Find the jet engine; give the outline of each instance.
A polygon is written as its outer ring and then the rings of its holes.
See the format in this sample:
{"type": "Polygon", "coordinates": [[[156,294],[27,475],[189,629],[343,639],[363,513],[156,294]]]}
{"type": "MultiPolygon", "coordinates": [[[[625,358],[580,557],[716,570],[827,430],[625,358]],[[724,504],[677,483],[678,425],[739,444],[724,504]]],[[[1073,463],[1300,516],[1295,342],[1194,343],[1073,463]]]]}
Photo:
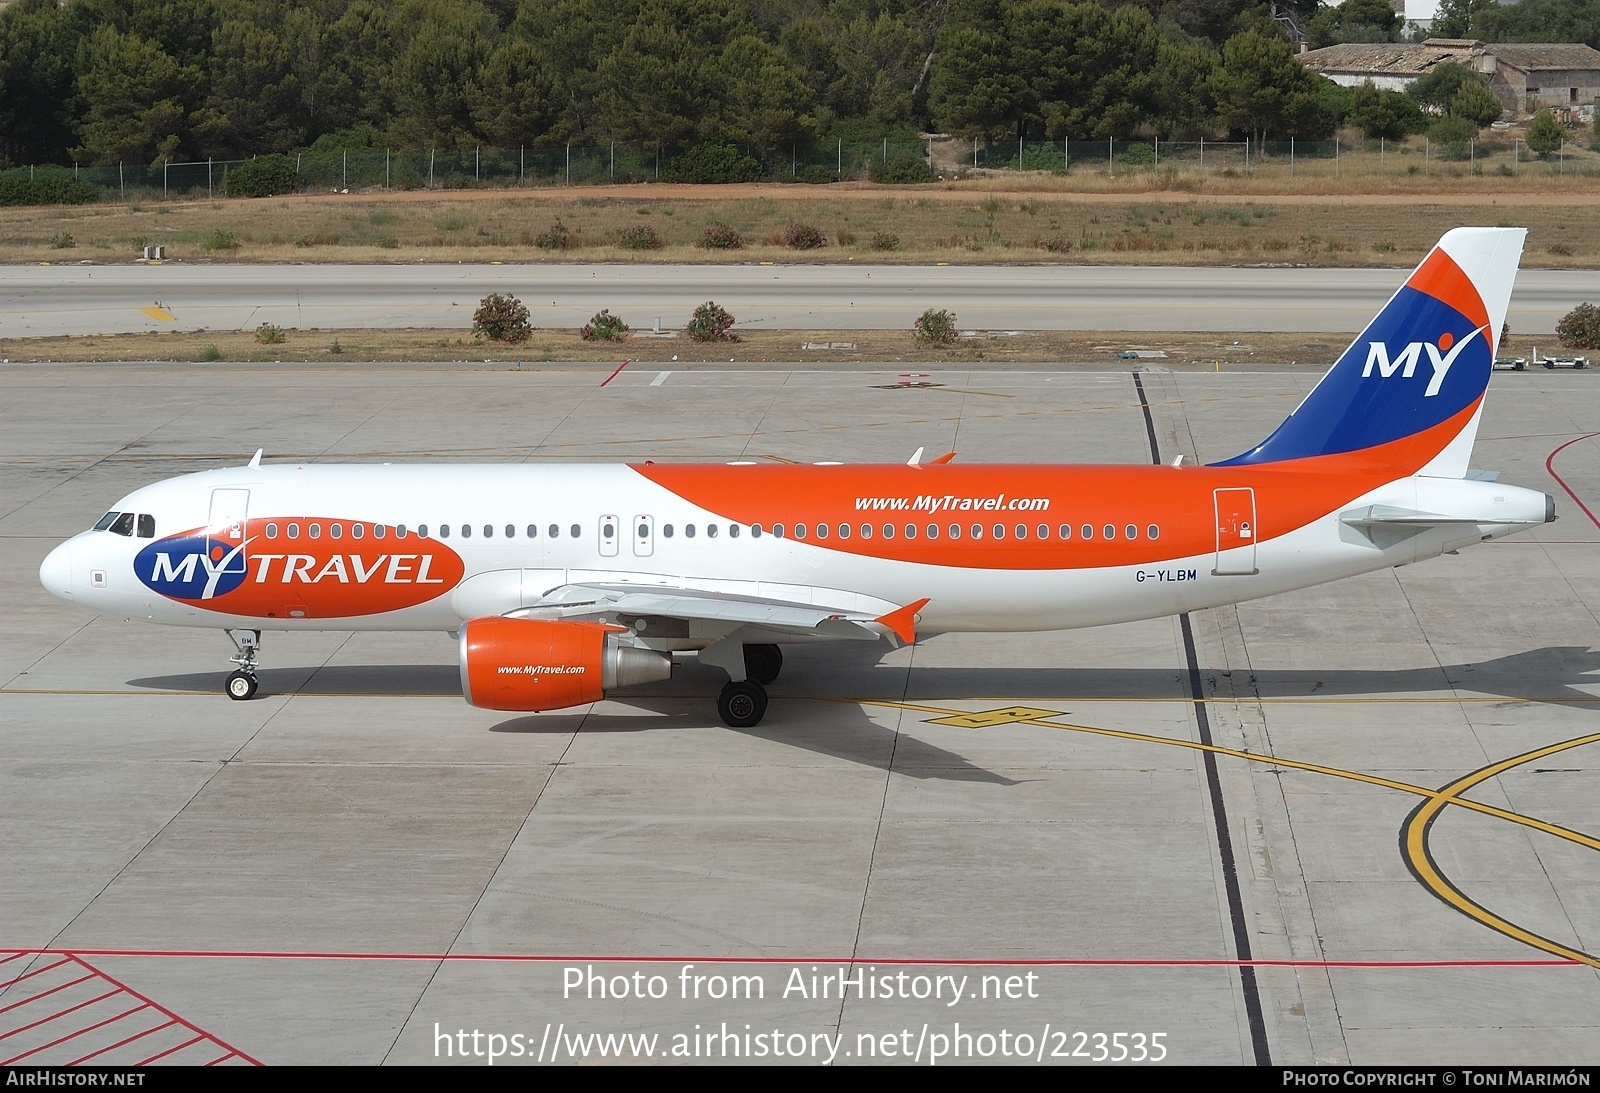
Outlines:
{"type": "Polygon", "coordinates": [[[468,621],[460,630],[460,670],[464,697],[472,706],[505,711],[547,711],[596,701],[613,689],[664,680],[671,676],[673,664],[671,656],[621,643],[624,628],[596,623],[488,617],[468,621]]]}

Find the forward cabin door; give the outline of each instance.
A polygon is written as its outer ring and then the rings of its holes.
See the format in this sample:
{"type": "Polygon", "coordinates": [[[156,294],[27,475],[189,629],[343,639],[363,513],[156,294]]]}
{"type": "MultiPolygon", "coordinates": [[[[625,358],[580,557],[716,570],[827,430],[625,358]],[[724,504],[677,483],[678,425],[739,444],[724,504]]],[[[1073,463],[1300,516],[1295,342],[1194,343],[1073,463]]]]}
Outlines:
{"type": "Polygon", "coordinates": [[[1223,488],[1214,491],[1216,542],[1214,575],[1249,575],[1257,572],[1256,563],[1257,524],[1254,491],[1250,488],[1223,488]]]}
{"type": "Polygon", "coordinates": [[[206,556],[210,563],[206,571],[230,574],[247,572],[248,561],[245,546],[249,496],[250,491],[246,489],[214,489],[211,494],[210,512],[205,538],[206,556]]]}

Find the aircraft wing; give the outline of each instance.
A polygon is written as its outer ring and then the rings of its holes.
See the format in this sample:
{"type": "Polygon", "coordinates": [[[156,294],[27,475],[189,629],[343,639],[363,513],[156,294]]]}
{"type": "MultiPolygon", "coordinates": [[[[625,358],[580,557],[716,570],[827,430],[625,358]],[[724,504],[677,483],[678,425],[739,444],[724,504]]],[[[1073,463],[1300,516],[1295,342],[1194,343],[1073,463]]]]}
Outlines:
{"type": "Polygon", "coordinates": [[[627,626],[644,638],[717,640],[739,630],[767,640],[878,640],[887,636],[908,643],[915,640],[915,613],[929,601],[925,600],[902,606],[884,602],[881,609],[841,609],[810,603],[658,585],[565,584],[546,593],[535,603],[506,613],[511,617],[552,620],[603,621],[627,626]]]}

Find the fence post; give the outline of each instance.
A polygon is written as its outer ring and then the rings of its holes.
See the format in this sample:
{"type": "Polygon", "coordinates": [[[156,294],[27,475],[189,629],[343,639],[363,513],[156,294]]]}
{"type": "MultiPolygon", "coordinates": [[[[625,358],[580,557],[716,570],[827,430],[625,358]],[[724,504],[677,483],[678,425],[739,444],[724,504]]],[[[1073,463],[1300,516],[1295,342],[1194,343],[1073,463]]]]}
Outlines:
{"type": "Polygon", "coordinates": [[[887,138],[883,137],[883,162],[886,166],[887,160],[887,138]]]}
{"type": "Polygon", "coordinates": [[[1019,145],[1018,168],[1019,172],[1023,168],[1024,140],[1023,133],[1019,133],[1019,145]]]}
{"type": "Polygon", "coordinates": [[[1108,138],[1108,176],[1114,175],[1114,138],[1108,138]]]}
{"type": "Polygon", "coordinates": [[[1564,154],[1565,140],[1562,138],[1558,153],[1558,174],[1564,175],[1564,154]]]}
{"type": "Polygon", "coordinates": [[[973,166],[975,170],[978,165],[978,141],[976,137],[973,140],[973,166]]]}
{"type": "Polygon", "coordinates": [[[1380,136],[1380,174],[1384,173],[1384,158],[1386,138],[1380,136]]]}
{"type": "Polygon", "coordinates": [[[1291,135],[1291,178],[1293,178],[1295,174],[1295,138],[1291,135]]]}
{"type": "Polygon", "coordinates": [[[432,190],[434,183],[435,149],[430,148],[430,152],[428,176],[428,189],[432,190]]]}
{"type": "Polygon", "coordinates": [[[836,174],[842,175],[842,138],[837,138],[838,141],[836,149],[836,174]]]}
{"type": "Polygon", "coordinates": [[[1245,143],[1245,174],[1247,178],[1249,175],[1249,163],[1251,138],[1247,136],[1245,143]]]}
{"type": "Polygon", "coordinates": [[[1469,140],[1469,173],[1475,170],[1475,138],[1469,140]]]}
{"type": "Polygon", "coordinates": [[[1514,173],[1520,165],[1520,138],[1514,138],[1514,173]]]}
{"type": "Polygon", "coordinates": [[[163,196],[165,200],[168,195],[168,175],[169,161],[163,161],[163,196]]]}
{"type": "Polygon", "coordinates": [[[1157,171],[1159,170],[1159,136],[1157,135],[1154,139],[1154,166],[1157,171]]]}
{"type": "Polygon", "coordinates": [[[1431,173],[1431,138],[1425,137],[1425,173],[1431,173]]]}
{"type": "Polygon", "coordinates": [[[348,189],[348,149],[342,151],[341,182],[341,189],[348,189]]]}
{"type": "Polygon", "coordinates": [[[126,204],[126,199],[124,173],[124,163],[119,160],[119,191],[122,202],[126,204]]]}
{"type": "Polygon", "coordinates": [[[475,147],[475,182],[481,182],[481,147],[475,147]]]}
{"type": "Polygon", "coordinates": [[[570,140],[566,145],[566,156],[565,169],[566,185],[571,186],[570,163],[570,140]]]}
{"type": "Polygon", "coordinates": [[[792,142],[791,149],[791,177],[797,177],[797,142],[792,142]]]}
{"type": "Polygon", "coordinates": [[[385,153],[385,191],[391,190],[392,185],[391,180],[390,151],[386,146],[385,153]]]}
{"type": "Polygon", "coordinates": [[[614,152],[615,144],[613,140],[609,146],[610,155],[609,178],[614,181],[615,175],[615,154],[614,152]]]}
{"type": "Polygon", "coordinates": [[[1341,177],[1340,149],[1337,135],[1334,140],[1335,145],[1336,171],[1336,178],[1341,177]]]}
{"type": "Polygon", "coordinates": [[[212,158],[208,156],[207,167],[208,165],[208,200],[213,197],[212,162],[212,158]]]}
{"type": "Polygon", "coordinates": [[[1201,174],[1203,175],[1204,163],[1204,139],[1202,134],[1199,143],[1199,161],[1201,174]]]}
{"type": "Polygon", "coordinates": [[[519,144],[519,184],[525,181],[525,146],[519,144]]]}

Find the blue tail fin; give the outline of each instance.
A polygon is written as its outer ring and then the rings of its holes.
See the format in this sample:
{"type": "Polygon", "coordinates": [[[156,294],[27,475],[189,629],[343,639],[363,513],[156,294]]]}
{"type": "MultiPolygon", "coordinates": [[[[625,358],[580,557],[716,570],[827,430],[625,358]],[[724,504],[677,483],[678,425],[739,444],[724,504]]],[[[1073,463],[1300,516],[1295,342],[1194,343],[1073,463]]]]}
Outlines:
{"type": "Polygon", "coordinates": [[[1294,412],[1260,445],[1217,466],[1250,465],[1369,450],[1429,433],[1423,473],[1445,477],[1464,476],[1526,232],[1507,228],[1458,228],[1448,232],[1294,412]]]}

